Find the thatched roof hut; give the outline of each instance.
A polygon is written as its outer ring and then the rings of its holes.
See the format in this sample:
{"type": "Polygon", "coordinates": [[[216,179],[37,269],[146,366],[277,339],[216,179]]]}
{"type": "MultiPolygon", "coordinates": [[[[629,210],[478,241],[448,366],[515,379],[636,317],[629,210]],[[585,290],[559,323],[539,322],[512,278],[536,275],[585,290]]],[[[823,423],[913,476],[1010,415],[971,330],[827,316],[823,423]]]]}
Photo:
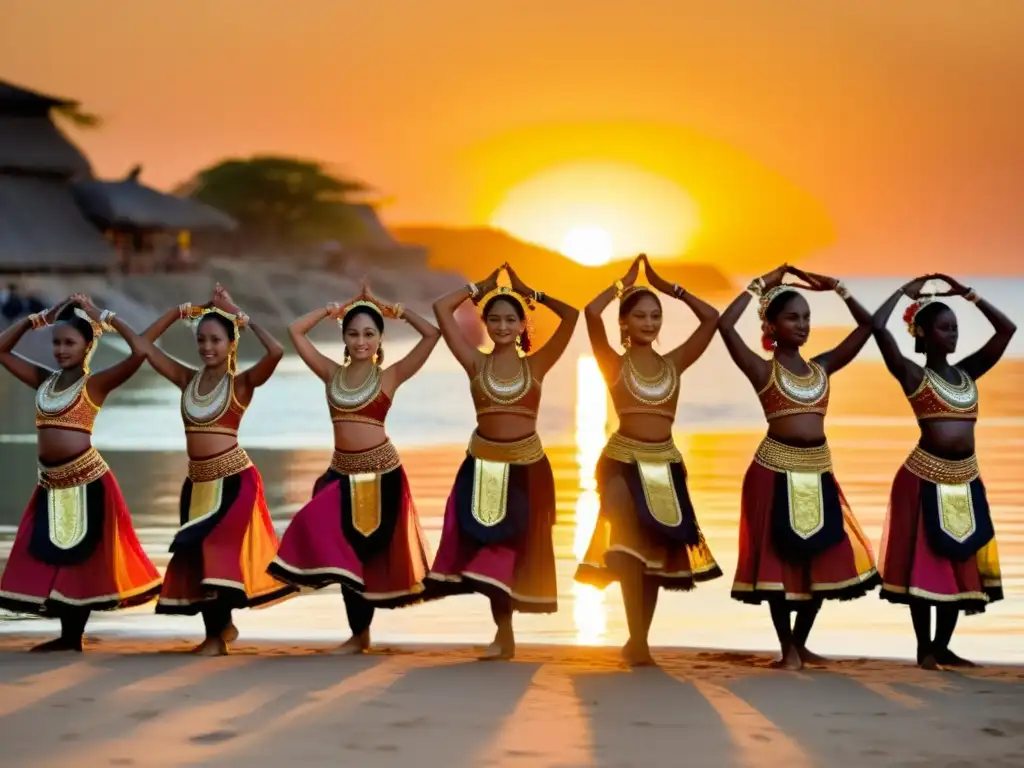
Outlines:
{"type": "Polygon", "coordinates": [[[237,228],[237,222],[231,217],[212,207],[191,199],[165,194],[139,182],[141,167],[137,166],[121,181],[88,180],[76,183],[73,190],[77,201],[87,216],[101,228],[124,232],[145,231],[149,232],[208,231],[230,232],[237,228]]]}
{"type": "Polygon", "coordinates": [[[0,81],[0,272],[15,273],[65,271],[100,271],[106,269],[115,256],[113,248],[82,214],[72,195],[70,180],[91,178],[91,167],[83,154],[60,130],[51,118],[51,110],[73,104],[66,101],[0,81]]]}

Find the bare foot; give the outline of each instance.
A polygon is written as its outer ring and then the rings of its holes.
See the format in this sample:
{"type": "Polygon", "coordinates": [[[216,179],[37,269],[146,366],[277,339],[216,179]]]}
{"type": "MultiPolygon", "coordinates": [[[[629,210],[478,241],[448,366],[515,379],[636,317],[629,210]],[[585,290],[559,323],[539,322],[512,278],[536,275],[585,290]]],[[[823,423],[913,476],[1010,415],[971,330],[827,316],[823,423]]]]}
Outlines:
{"type": "Polygon", "coordinates": [[[481,661],[504,660],[510,660],[514,658],[516,649],[515,639],[511,631],[503,633],[500,629],[496,634],[494,641],[488,646],[479,658],[481,661]]]}
{"type": "Polygon", "coordinates": [[[932,671],[939,670],[939,665],[936,660],[935,655],[931,652],[924,654],[919,662],[919,665],[921,669],[932,671]]]}
{"type": "Polygon", "coordinates": [[[30,652],[41,653],[60,652],[64,651],[79,652],[83,652],[82,639],[72,640],[62,637],[34,646],[30,650],[30,652]]]}
{"type": "Polygon", "coordinates": [[[190,652],[195,655],[211,657],[228,655],[227,645],[221,637],[215,638],[207,638],[190,652]]]}
{"type": "Polygon", "coordinates": [[[824,665],[830,662],[828,659],[812,652],[806,648],[802,648],[798,650],[801,661],[805,664],[809,664],[824,665]]]}
{"type": "Polygon", "coordinates": [[[237,628],[233,623],[229,623],[228,625],[221,634],[221,638],[227,646],[229,645],[237,640],[239,636],[239,632],[237,628]]]}
{"type": "Polygon", "coordinates": [[[934,651],[934,658],[938,665],[943,666],[966,668],[976,668],[978,665],[957,655],[947,648],[934,651]]]}
{"type": "Polygon", "coordinates": [[[368,630],[357,635],[353,635],[350,639],[337,648],[329,652],[331,655],[340,656],[357,655],[366,652],[370,647],[370,636],[368,630]]]}
{"type": "Polygon", "coordinates": [[[787,650],[779,657],[772,661],[771,668],[778,669],[783,669],[791,671],[798,671],[803,668],[803,664],[800,653],[794,646],[787,650]]]}
{"type": "Polygon", "coordinates": [[[627,666],[633,668],[657,666],[646,643],[641,645],[630,640],[622,647],[621,654],[623,659],[627,666]]]}

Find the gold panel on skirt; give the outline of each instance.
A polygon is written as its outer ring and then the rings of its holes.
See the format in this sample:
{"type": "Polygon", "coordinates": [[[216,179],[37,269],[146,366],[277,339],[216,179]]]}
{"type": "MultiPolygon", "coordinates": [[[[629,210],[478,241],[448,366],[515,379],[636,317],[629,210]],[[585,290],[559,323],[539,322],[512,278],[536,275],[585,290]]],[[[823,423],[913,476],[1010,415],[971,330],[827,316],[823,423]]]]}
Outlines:
{"type": "Polygon", "coordinates": [[[349,484],[352,522],[354,529],[364,536],[369,536],[377,530],[381,523],[381,475],[376,473],[349,474],[349,484]]]}
{"type": "Polygon", "coordinates": [[[790,528],[801,538],[809,539],[823,529],[825,522],[824,501],[821,478],[822,474],[832,471],[831,453],[827,444],[808,448],[790,446],[765,436],[755,453],[755,462],[775,472],[784,473],[787,478],[790,528]]]}
{"type": "Polygon", "coordinates": [[[482,526],[494,527],[506,518],[510,466],[532,464],[544,458],[544,451],[539,437],[536,433],[520,440],[508,442],[499,442],[486,439],[474,431],[467,451],[474,460],[474,472],[471,513],[482,526]]]}
{"type": "Polygon", "coordinates": [[[683,516],[676,492],[669,462],[659,462],[637,461],[636,464],[638,468],[647,505],[653,517],[660,523],[668,527],[676,527],[682,524],[683,516]]]}
{"type": "Polygon", "coordinates": [[[191,492],[187,523],[191,524],[208,516],[220,509],[223,499],[223,477],[215,480],[204,482],[193,482],[191,492]]]}
{"type": "Polygon", "coordinates": [[[979,467],[976,455],[960,460],[948,460],[931,454],[916,446],[905,463],[906,468],[915,476],[935,484],[938,500],[940,528],[956,542],[965,542],[975,531],[977,526],[970,483],[979,476],[979,467]]]}
{"type": "Polygon", "coordinates": [[[49,539],[55,547],[66,550],[71,549],[83,541],[88,531],[87,496],[87,486],[102,477],[108,470],[108,466],[95,448],[91,448],[80,456],[64,464],[54,467],[38,467],[38,484],[47,491],[49,539]]]}
{"type": "Polygon", "coordinates": [[[802,538],[808,539],[824,528],[824,511],[821,474],[805,472],[787,472],[788,494],[790,526],[793,531],[802,538]]]}

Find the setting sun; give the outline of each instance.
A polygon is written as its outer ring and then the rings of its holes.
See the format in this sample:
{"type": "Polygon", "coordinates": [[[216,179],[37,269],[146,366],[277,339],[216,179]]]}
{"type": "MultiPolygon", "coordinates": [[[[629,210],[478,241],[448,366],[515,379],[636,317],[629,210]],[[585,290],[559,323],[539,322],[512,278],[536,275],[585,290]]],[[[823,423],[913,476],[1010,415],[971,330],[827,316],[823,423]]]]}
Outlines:
{"type": "Polygon", "coordinates": [[[567,231],[562,241],[561,252],[578,263],[588,266],[598,266],[608,263],[614,255],[614,245],[610,234],[605,230],[599,227],[585,226],[577,226],[567,231]]]}

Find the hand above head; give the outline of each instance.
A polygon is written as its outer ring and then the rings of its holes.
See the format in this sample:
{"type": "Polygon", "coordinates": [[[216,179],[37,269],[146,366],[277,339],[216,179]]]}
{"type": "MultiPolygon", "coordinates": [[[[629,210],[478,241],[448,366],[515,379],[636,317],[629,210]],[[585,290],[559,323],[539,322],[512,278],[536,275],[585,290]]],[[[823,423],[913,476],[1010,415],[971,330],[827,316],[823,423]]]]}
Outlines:
{"type": "Polygon", "coordinates": [[[519,277],[508,262],[505,262],[504,268],[509,277],[512,290],[518,294],[525,297],[531,296],[534,293],[519,277]]]}
{"type": "Polygon", "coordinates": [[[640,254],[634,259],[626,273],[621,280],[624,288],[629,288],[634,286],[639,277],[641,264],[644,259],[644,255],[640,254]]]}
{"type": "Polygon", "coordinates": [[[787,264],[783,264],[758,278],[763,284],[763,289],[768,289],[776,287],[782,283],[783,279],[787,273],[792,273],[792,268],[787,264]]]}
{"type": "Polygon", "coordinates": [[[950,296],[964,296],[969,293],[971,289],[948,275],[940,273],[931,274],[931,279],[939,279],[946,283],[950,288],[946,291],[935,295],[950,296]]]}
{"type": "Polygon", "coordinates": [[[479,291],[479,297],[492,291],[498,286],[498,279],[500,272],[503,267],[499,267],[484,279],[476,284],[479,291]]]}
{"type": "Polygon", "coordinates": [[[654,269],[647,255],[641,253],[639,257],[643,265],[645,274],[650,285],[660,292],[667,294],[674,294],[674,286],[661,277],[654,269]]]}
{"type": "Polygon", "coordinates": [[[333,319],[338,319],[342,316],[343,306],[341,303],[335,302],[330,302],[326,305],[327,317],[333,319]]]}
{"type": "Polygon", "coordinates": [[[233,300],[227,290],[219,282],[215,287],[211,305],[216,308],[232,314],[238,314],[240,310],[237,305],[233,300]]]}
{"type": "Polygon", "coordinates": [[[90,319],[99,322],[101,313],[88,295],[77,293],[70,296],[70,301],[78,304],[81,309],[90,319]]]}
{"type": "Polygon", "coordinates": [[[796,267],[787,265],[786,271],[804,282],[800,287],[813,291],[830,291],[835,290],[840,281],[834,278],[810,272],[806,272],[796,267]]]}
{"type": "Polygon", "coordinates": [[[928,281],[936,276],[932,274],[928,274],[916,278],[903,285],[901,290],[909,299],[916,300],[920,298],[924,287],[928,281]]]}

